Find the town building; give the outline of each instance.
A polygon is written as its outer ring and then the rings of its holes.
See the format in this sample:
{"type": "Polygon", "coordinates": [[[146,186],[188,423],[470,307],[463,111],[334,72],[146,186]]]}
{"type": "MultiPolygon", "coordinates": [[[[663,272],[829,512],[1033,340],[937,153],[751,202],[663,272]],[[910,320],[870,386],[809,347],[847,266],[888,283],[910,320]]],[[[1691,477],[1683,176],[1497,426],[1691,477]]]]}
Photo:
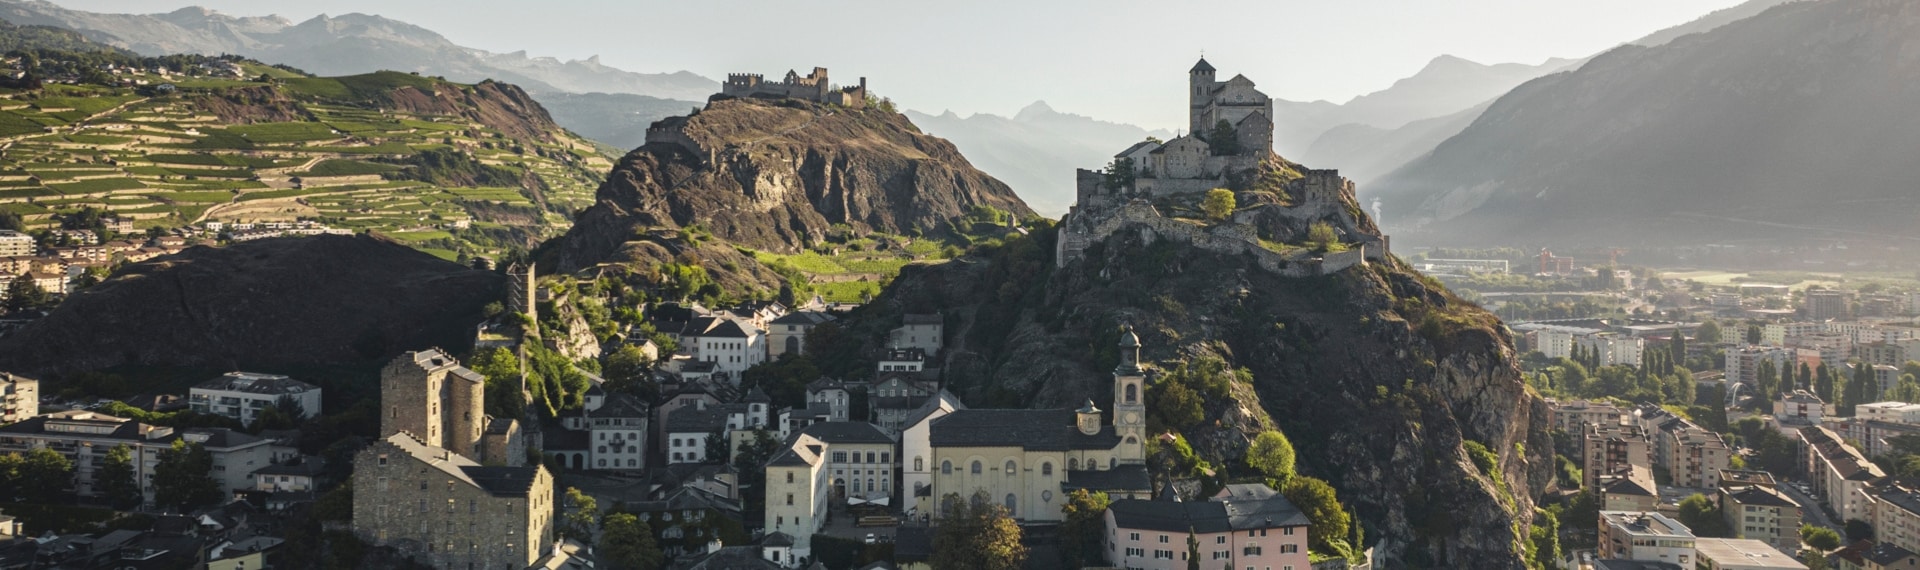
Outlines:
{"type": "Polygon", "coordinates": [[[718,530],[729,524],[721,523],[723,519],[738,524],[742,518],[742,507],[738,501],[708,492],[697,487],[685,486],[673,490],[658,499],[642,501],[624,501],[621,506],[622,512],[630,513],[648,526],[664,556],[670,559],[692,552],[691,544],[703,547],[710,542],[720,538],[718,530]]]}
{"type": "Polygon", "coordinates": [[[462,366],[452,356],[438,349],[406,352],[385,366],[381,373],[381,402],[386,409],[381,418],[381,437],[405,432],[429,447],[451,450],[472,460],[479,461],[480,440],[485,427],[484,406],[485,377],[462,366]]]}
{"type": "Polygon", "coordinates": [[[1628,467],[1624,473],[1619,472],[1603,474],[1597,478],[1601,510],[1644,511],[1656,510],[1660,499],[1657,485],[1652,475],[1651,467],[1635,465],[1628,467]]]}
{"type": "Polygon", "coordinates": [[[940,352],[944,344],[944,318],[939,314],[915,314],[909,313],[902,316],[902,326],[890,330],[888,346],[895,349],[919,349],[926,355],[934,355],[940,352]]]}
{"type": "Polygon", "coordinates": [[[769,340],[768,344],[769,358],[776,359],[787,353],[799,355],[804,354],[805,338],[815,327],[836,320],[830,313],[816,311],[796,311],[770,321],[768,329],[769,340]]]}
{"type": "Polygon", "coordinates": [[[1574,400],[1561,402],[1549,400],[1554,416],[1554,428],[1569,434],[1583,434],[1587,425],[1618,425],[1627,420],[1631,412],[1608,401],[1598,400],[1574,400]]]}
{"type": "Polygon", "coordinates": [[[1911,551],[1920,550],[1920,491],[1909,487],[1895,484],[1871,491],[1875,496],[1873,517],[1869,521],[1875,530],[1874,539],[1911,551]]]}
{"type": "Polygon", "coordinates": [[[1822,500],[1841,520],[1868,519],[1872,517],[1870,500],[1866,492],[1872,483],[1887,476],[1879,467],[1866,459],[1861,452],[1846,444],[1838,434],[1823,426],[1810,426],[1798,430],[1805,456],[1805,466],[1815,499],[1822,500]]]}
{"type": "Polygon", "coordinates": [[[1757,385],[1759,368],[1762,361],[1771,361],[1776,371],[1790,369],[1789,364],[1795,361],[1794,350],[1778,347],[1746,346],[1738,349],[1728,351],[1725,356],[1725,377],[1729,385],[1738,384],[1757,385]]]}
{"type": "Polygon", "coordinates": [[[1652,447],[1644,429],[1637,425],[1627,424],[1604,425],[1598,424],[1588,424],[1582,438],[1585,459],[1582,485],[1586,488],[1599,488],[1601,476],[1630,473],[1633,467],[1652,469],[1652,447]]]}
{"type": "Polygon", "coordinates": [[[957,410],[967,409],[957,397],[942,389],[904,419],[900,437],[903,506],[909,515],[922,515],[931,512],[933,472],[931,437],[931,424],[936,420],[957,410]]]}
{"type": "Polygon", "coordinates": [[[905,428],[909,418],[930,398],[940,389],[937,381],[925,378],[913,372],[883,373],[873,381],[867,391],[870,408],[868,416],[872,422],[893,434],[905,428]]]}
{"type": "Polygon", "coordinates": [[[1113,423],[1102,426],[1102,412],[1089,399],[1080,409],[1026,410],[959,409],[933,421],[929,438],[937,471],[933,476],[932,499],[937,506],[948,495],[967,498],[983,493],[1008,510],[1014,518],[1031,522],[1059,521],[1065,494],[1076,489],[1107,492],[1112,498],[1146,498],[1152,489],[1144,463],[1145,427],[1144,371],[1139,367],[1139,338],[1130,330],[1123,334],[1120,346],[1121,362],[1114,372],[1113,423]]]}
{"type": "Polygon", "coordinates": [[[1170,496],[1159,499],[1123,499],[1113,501],[1106,512],[1106,559],[1116,567],[1155,570],[1182,570],[1195,566],[1203,568],[1291,568],[1305,570],[1311,567],[1308,551],[1308,521],[1305,515],[1285,498],[1268,489],[1260,499],[1218,498],[1186,503],[1170,496]],[[1188,540],[1196,541],[1199,559],[1191,562],[1188,540]]]}
{"type": "Polygon", "coordinates": [[[552,478],[544,467],[483,466],[462,454],[425,444],[404,432],[387,435],[361,451],[355,458],[352,531],[371,545],[396,548],[402,555],[435,568],[524,568],[541,558],[553,543],[554,486],[552,478]]]}
{"type": "Polygon", "coordinates": [[[1696,538],[1688,527],[1658,512],[1601,511],[1597,557],[1604,559],[1614,559],[1672,563],[1685,568],[1693,568],[1696,562],[1696,538]]]}
{"type": "Polygon", "coordinates": [[[1728,484],[1723,481],[1718,490],[1717,501],[1723,516],[1734,538],[1758,540],[1782,549],[1796,550],[1801,542],[1798,533],[1801,523],[1801,505],[1771,485],[1749,484],[1728,484]]]}
{"type": "Polygon", "coordinates": [[[663,430],[667,437],[667,447],[663,450],[669,464],[690,463],[701,463],[722,458],[727,451],[718,447],[724,445],[725,429],[728,415],[727,410],[719,406],[680,409],[671,414],[663,430]]]}
{"type": "MultiPolygon", "coordinates": [[[[1807,566],[1769,543],[1757,540],[1710,538],[1697,538],[1695,544],[1698,566],[1707,570],[1807,570],[1807,566]]],[[[1798,549],[1797,541],[1793,548],[1798,549]]]]}
{"type": "Polygon", "coordinates": [[[796,99],[855,108],[864,108],[867,96],[867,82],[865,77],[860,78],[858,86],[840,87],[830,83],[827,67],[815,67],[809,74],[802,76],[790,69],[779,83],[768,82],[763,75],[748,73],[730,73],[722,87],[722,94],[729,97],[767,97],[796,99]]]}
{"type": "Polygon", "coordinates": [[[1654,467],[1665,471],[1673,485],[1695,488],[1713,488],[1718,486],[1719,472],[1729,467],[1732,450],[1718,434],[1697,425],[1656,405],[1647,404],[1636,410],[1635,419],[1652,441],[1654,467]]]}
{"type": "Polygon", "coordinates": [[[1911,551],[1888,543],[1881,542],[1857,553],[1860,559],[1854,564],[1854,560],[1843,558],[1847,564],[1840,567],[1844,570],[1852,570],[1856,567],[1860,570],[1909,570],[1920,566],[1920,556],[1911,551]]]}
{"type": "Polygon", "coordinates": [[[81,497],[100,497],[98,471],[109,451],[120,446],[128,446],[139,473],[136,480],[148,502],[152,500],[152,475],[161,451],[168,449],[177,437],[175,428],[149,425],[126,419],[88,411],[76,410],[47,414],[0,427],[0,453],[16,453],[24,455],[37,448],[47,448],[62,453],[74,467],[74,492],[81,497]]]}
{"type": "Polygon", "coordinates": [[[585,397],[576,429],[588,432],[587,456],[583,462],[586,469],[636,471],[646,467],[649,408],[636,396],[625,392],[608,393],[601,387],[593,386],[585,397]]]}
{"type": "Polygon", "coordinates": [[[16,423],[39,415],[39,381],[5,372],[0,372],[0,425],[16,423]]]}
{"type": "Polygon", "coordinates": [[[766,361],[768,353],[766,344],[767,337],[764,331],[746,320],[728,315],[695,317],[681,334],[680,344],[697,360],[714,364],[716,373],[724,375],[737,386],[739,374],[752,367],[766,361]]]}
{"type": "Polygon", "coordinates": [[[1827,332],[1826,324],[1820,322],[1794,321],[1796,322],[1772,323],[1762,326],[1761,344],[1768,346],[1785,346],[1787,338],[1810,336],[1827,332]]]}
{"type": "Polygon", "coordinates": [[[895,459],[895,442],[889,435],[870,423],[862,422],[825,422],[806,427],[803,434],[827,445],[826,464],[821,475],[830,478],[831,500],[857,504],[865,503],[890,504],[898,463],[895,459]]]}
{"type": "Polygon", "coordinates": [[[811,538],[823,526],[831,505],[830,498],[833,491],[827,465],[827,444],[802,432],[793,436],[781,450],[768,460],[765,470],[766,499],[765,527],[768,534],[780,533],[793,538],[790,552],[793,557],[802,558],[811,556],[811,538]]]}
{"type": "Polygon", "coordinates": [[[837,379],[823,377],[812,382],[806,386],[807,394],[807,401],[811,404],[817,404],[824,405],[829,413],[829,421],[846,421],[850,420],[852,394],[851,387],[837,379]]]}
{"type": "Polygon", "coordinates": [[[1805,390],[1796,390],[1790,393],[1783,393],[1780,399],[1774,402],[1774,416],[1777,422],[1787,425],[1819,425],[1824,417],[1832,414],[1831,407],[1815,395],[1805,390]]]}
{"type": "Polygon", "coordinates": [[[18,256],[23,257],[35,255],[37,249],[36,240],[30,235],[21,232],[10,230],[0,230],[0,257],[7,257],[18,256]]]}
{"type": "Polygon", "coordinates": [[[1802,310],[1803,316],[1809,321],[1843,320],[1849,317],[1849,295],[1841,291],[1816,289],[1810,289],[1804,292],[1804,300],[1802,310]]]}
{"type": "Polygon", "coordinates": [[[296,411],[296,418],[317,417],[321,412],[321,388],[281,375],[235,371],[201,383],[189,389],[189,405],[193,412],[234,418],[247,425],[253,424],[262,410],[279,407],[282,398],[291,403],[287,411],[296,411]]]}

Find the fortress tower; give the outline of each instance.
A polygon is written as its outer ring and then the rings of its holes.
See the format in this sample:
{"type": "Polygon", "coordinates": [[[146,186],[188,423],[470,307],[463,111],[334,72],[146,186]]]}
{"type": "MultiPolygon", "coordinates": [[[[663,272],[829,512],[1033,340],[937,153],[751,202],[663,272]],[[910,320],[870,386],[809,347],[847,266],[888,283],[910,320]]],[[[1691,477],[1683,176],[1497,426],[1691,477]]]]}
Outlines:
{"type": "Polygon", "coordinates": [[[383,368],[381,375],[381,394],[383,413],[380,420],[380,434],[382,438],[405,431],[427,446],[443,448],[476,461],[484,460],[480,445],[486,423],[484,412],[484,377],[460,365],[456,359],[439,349],[403,353],[383,368]]]}

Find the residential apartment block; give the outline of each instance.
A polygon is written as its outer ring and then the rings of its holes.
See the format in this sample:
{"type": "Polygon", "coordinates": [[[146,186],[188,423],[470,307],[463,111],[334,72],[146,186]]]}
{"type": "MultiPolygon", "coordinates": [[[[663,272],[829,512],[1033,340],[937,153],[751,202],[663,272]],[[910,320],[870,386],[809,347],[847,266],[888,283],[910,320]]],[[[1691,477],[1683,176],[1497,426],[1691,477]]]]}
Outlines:
{"type": "Polygon", "coordinates": [[[1688,527],[1662,514],[1655,512],[1602,511],[1600,515],[1598,557],[1602,559],[1612,559],[1672,563],[1684,568],[1693,568],[1696,562],[1696,538],[1688,527]]]}
{"type": "Polygon", "coordinates": [[[1823,426],[1812,426],[1798,430],[1806,456],[1806,470],[1815,498],[1823,501],[1842,520],[1870,520],[1873,514],[1867,490],[1873,482],[1883,479],[1886,475],[1878,466],[1867,460],[1861,452],[1846,444],[1837,433],[1823,426]]]}
{"type": "Polygon", "coordinates": [[[296,406],[301,418],[316,417],[321,413],[321,388],[281,375],[235,371],[193,386],[189,391],[189,406],[197,413],[216,415],[237,419],[244,424],[252,425],[262,410],[275,407],[282,398],[286,399],[296,406]]]}

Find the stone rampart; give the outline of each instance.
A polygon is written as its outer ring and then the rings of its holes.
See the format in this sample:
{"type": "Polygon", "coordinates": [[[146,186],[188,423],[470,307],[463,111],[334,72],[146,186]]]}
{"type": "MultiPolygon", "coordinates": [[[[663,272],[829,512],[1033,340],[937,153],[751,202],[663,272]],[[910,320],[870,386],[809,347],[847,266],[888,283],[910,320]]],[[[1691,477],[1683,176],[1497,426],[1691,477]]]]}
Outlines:
{"type": "MultiPolygon", "coordinates": [[[[1098,220],[1070,219],[1060,238],[1057,262],[1062,267],[1078,258],[1091,243],[1121,231],[1140,231],[1142,239],[1149,244],[1158,239],[1176,240],[1210,252],[1226,255],[1250,255],[1260,267],[1272,273],[1289,277],[1309,277],[1337,272],[1366,262],[1366,246],[1358,245],[1348,251],[1328,254],[1319,258],[1296,257],[1264,247],[1251,226],[1240,224],[1219,225],[1207,227],[1163,216],[1152,206],[1140,200],[1116,208],[1098,220]]],[[[1070,217],[1084,214],[1075,211],[1070,217]]]]}

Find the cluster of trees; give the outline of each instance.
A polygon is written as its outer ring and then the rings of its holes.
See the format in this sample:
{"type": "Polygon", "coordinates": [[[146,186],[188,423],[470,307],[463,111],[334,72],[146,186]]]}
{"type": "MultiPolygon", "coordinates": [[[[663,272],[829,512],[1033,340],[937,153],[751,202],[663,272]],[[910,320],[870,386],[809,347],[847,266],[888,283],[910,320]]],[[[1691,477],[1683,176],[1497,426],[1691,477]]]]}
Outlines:
{"type": "Polygon", "coordinates": [[[563,536],[597,546],[600,561],[617,570],[652,570],[662,566],[664,556],[649,525],[634,515],[616,510],[603,514],[593,497],[570,487],[565,493],[564,500],[555,502],[557,529],[563,536]]]}
{"type": "MultiPolygon", "coordinates": [[[[1555,359],[1542,371],[1532,375],[1530,381],[1536,389],[1548,394],[1579,398],[1619,398],[1638,403],[1673,404],[1683,406],[1694,405],[1701,397],[1690,370],[1672,365],[1672,361],[1662,356],[1646,355],[1643,366],[1610,365],[1591,367],[1575,359],[1590,359],[1587,354],[1576,354],[1574,358],[1555,359]]],[[[1646,352],[1664,355],[1664,349],[1646,352]]]]}
{"type": "Polygon", "coordinates": [[[1208,219],[1214,221],[1224,221],[1237,209],[1237,202],[1234,192],[1223,188],[1215,188],[1207,192],[1204,196],[1201,203],[1201,209],[1208,219]]]}
{"type": "Polygon", "coordinates": [[[1021,542],[1022,531],[1004,508],[993,501],[983,490],[964,500],[958,494],[949,494],[942,498],[938,526],[933,537],[931,562],[934,570],[1015,570],[1023,567],[1029,552],[1021,542]]]}

